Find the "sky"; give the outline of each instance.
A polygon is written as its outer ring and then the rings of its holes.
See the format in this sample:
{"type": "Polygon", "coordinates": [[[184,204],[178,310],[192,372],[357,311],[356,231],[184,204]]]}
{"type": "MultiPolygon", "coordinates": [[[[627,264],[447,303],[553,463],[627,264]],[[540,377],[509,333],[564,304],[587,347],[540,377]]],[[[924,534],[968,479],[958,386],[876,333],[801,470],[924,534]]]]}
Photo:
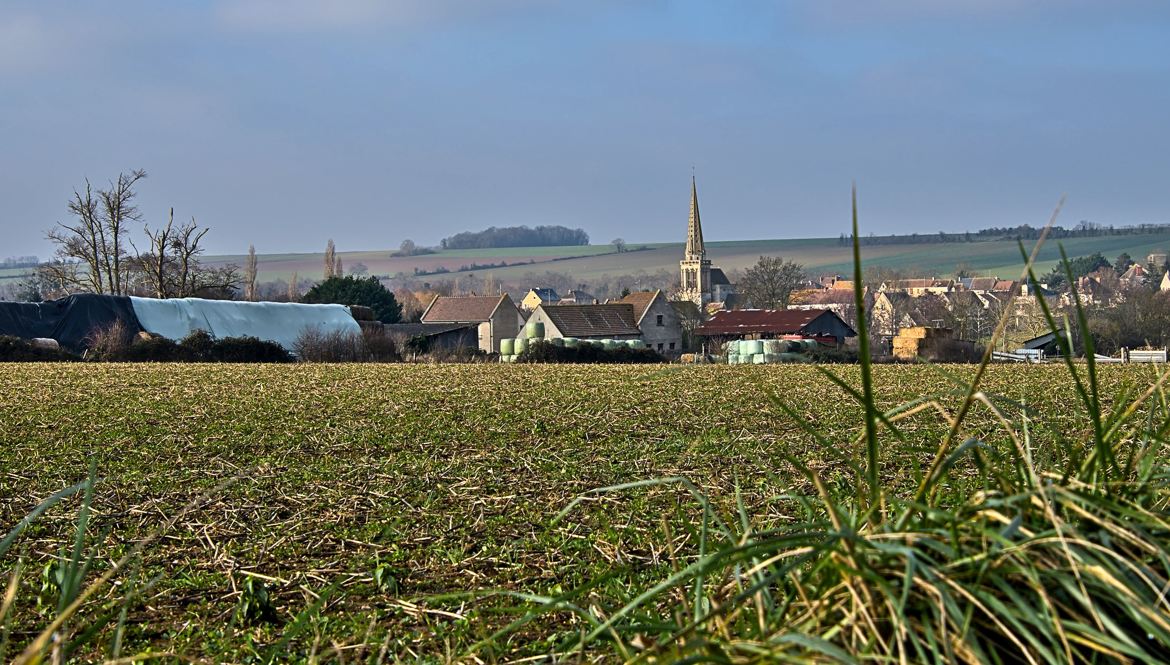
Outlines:
{"type": "Polygon", "coordinates": [[[706,240],[835,236],[849,230],[849,186],[858,183],[862,233],[927,233],[1046,222],[1057,200],[1068,194],[1060,224],[1170,222],[1170,4],[1162,0],[819,0],[803,2],[776,0],[171,0],[2,0],[0,15],[0,256],[52,254],[44,232],[66,217],[66,200],[88,180],[102,186],[123,171],[146,169],[137,200],[148,224],[165,223],[167,211],[212,228],[204,242],[211,253],[320,251],[331,237],[340,251],[394,248],[406,237],[426,246],[456,232],[492,226],[554,224],[585,228],[595,243],[684,241],[692,172],[696,175],[706,240]]]}

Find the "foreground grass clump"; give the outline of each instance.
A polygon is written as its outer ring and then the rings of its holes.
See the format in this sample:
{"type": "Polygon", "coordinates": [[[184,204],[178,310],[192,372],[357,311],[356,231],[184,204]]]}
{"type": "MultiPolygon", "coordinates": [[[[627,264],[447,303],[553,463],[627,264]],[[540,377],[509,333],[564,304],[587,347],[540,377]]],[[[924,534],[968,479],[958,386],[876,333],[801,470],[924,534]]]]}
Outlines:
{"type": "MultiPolygon", "coordinates": [[[[485,649],[544,613],[570,613],[584,624],[581,634],[562,641],[560,655],[579,654],[605,643],[627,660],[712,661],[1003,663],[1167,662],[1170,658],[1170,492],[1165,433],[1170,429],[1170,412],[1163,387],[1170,372],[1163,369],[1143,391],[1119,394],[1111,406],[1094,360],[1093,340],[1075,288],[1072,293],[1085,359],[1083,366],[1073,361],[1068,336],[1058,336],[1075,396],[1065,406],[1083,414],[1088,426],[1076,436],[1032,430],[1038,412],[984,390],[993,343],[969,379],[954,377],[956,395],[931,394],[887,410],[879,402],[869,355],[861,279],[854,282],[861,381],[852,382],[824,369],[821,373],[864,408],[853,446],[843,445],[806,421],[789,397],[776,397],[777,405],[825,451],[835,451],[855,483],[855,492],[833,492],[821,473],[796,456],[785,456],[816,490],[777,496],[795,507],[793,520],[757,527],[741,502],[727,515],[685,477],[600,489],[602,493],[647,484],[681,484],[702,508],[697,549],[676,557],[674,570],[660,581],[635,589],[616,603],[582,602],[582,591],[536,599],[535,608],[482,644],[485,649]],[[920,411],[936,412],[944,429],[928,464],[915,469],[913,487],[907,490],[883,476],[894,462],[879,440],[906,442],[902,422],[920,411]],[[985,409],[999,424],[999,444],[968,421],[976,409],[985,409]],[[1066,459],[1038,464],[1037,453],[1054,444],[1065,448],[1066,459]],[[962,483],[962,464],[973,464],[974,475],[962,483]]],[[[855,275],[862,275],[855,195],[853,234],[855,275]]],[[[1044,299],[1040,300],[1050,331],[1059,329],[1044,299]]],[[[1031,282],[1039,244],[1026,259],[1031,282]]],[[[992,341],[1002,333],[1011,312],[1004,312],[992,341]]],[[[1075,281],[1064,256],[1066,279],[1075,281]]]]}
{"type": "MultiPolygon", "coordinates": [[[[62,594],[58,570],[85,571],[83,589],[131,555],[64,626],[79,661],[150,653],[174,653],[215,661],[307,661],[314,652],[324,660],[483,658],[502,660],[562,652],[610,618],[613,626],[584,650],[603,659],[619,654],[667,657],[713,645],[746,659],[780,635],[742,629],[747,619],[773,627],[785,581],[749,593],[751,576],[775,571],[734,562],[747,555],[762,563],[769,538],[797,544],[790,526],[816,516],[822,552],[849,546],[875,570],[905,572],[905,538],[879,536],[865,515],[845,517],[837,532],[804,465],[843,509],[855,497],[864,445],[850,445],[866,410],[814,367],[169,365],[9,365],[0,376],[0,538],[41,502],[66,487],[74,491],[34,520],[0,557],[0,587],[14,583],[14,599],[1,621],[10,660],[57,617],[62,594]],[[704,505],[678,484],[657,484],[598,494],[591,490],[653,478],[686,478],[700,490],[704,505]],[[97,471],[77,566],[73,564],[79,514],[91,461],[97,471]],[[677,570],[680,582],[619,617],[617,611],[677,570]],[[776,395],[817,434],[803,430],[770,395],[776,395]],[[717,617],[671,640],[699,614],[717,617]],[[495,633],[526,617],[528,622],[500,637],[495,633]]],[[[984,443],[946,462],[946,480],[934,483],[932,516],[981,492],[1010,523],[975,504],[920,531],[941,542],[950,524],[966,539],[1002,530],[1003,551],[1021,561],[1046,543],[1019,545],[1028,524],[1007,528],[1031,496],[1004,493],[983,469],[1027,451],[1041,481],[1086,457],[1094,428],[1065,369],[989,367],[981,383],[992,404],[1028,426],[1029,443],[1019,448],[987,406],[970,411],[963,432],[984,443]]],[[[899,435],[881,439],[881,480],[893,495],[913,496],[950,426],[925,402],[895,415],[899,435]]],[[[874,395],[884,412],[925,395],[952,395],[973,368],[873,367],[874,395]]],[[[1098,370],[1102,410],[1121,411],[1157,377],[1146,367],[1111,367],[1098,370]]],[[[1119,460],[1141,460],[1155,479],[1158,459],[1144,438],[1120,427],[1119,460]]],[[[815,568],[807,555],[792,571],[828,591],[843,590],[839,566],[815,568]]],[[[916,571],[935,567],[969,586],[978,582],[942,548],[932,561],[915,558],[916,571]]],[[[1136,409],[1128,422],[1164,423],[1160,391],[1136,409]]],[[[1092,501],[1146,502],[1113,485],[1092,501]]],[[[880,528],[896,534],[896,504],[886,503],[880,528]]],[[[794,627],[849,611],[838,592],[836,605],[794,627]]],[[[860,386],[860,368],[840,367],[845,383],[860,386]]],[[[924,609],[919,592],[912,588],[906,607],[924,609]]],[[[1115,552],[1132,546],[1110,534],[1115,552]]],[[[801,646],[788,637],[779,644],[790,651],[801,646]]],[[[1054,506],[1074,517],[1069,502],[1054,506]]]]}

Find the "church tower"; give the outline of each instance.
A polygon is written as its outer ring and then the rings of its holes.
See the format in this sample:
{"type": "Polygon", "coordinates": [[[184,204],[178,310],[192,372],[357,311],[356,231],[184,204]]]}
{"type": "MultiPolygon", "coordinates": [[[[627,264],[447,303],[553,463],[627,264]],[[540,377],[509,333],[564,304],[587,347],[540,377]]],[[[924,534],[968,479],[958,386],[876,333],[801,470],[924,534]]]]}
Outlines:
{"type": "Polygon", "coordinates": [[[711,262],[706,257],[699,212],[696,183],[693,175],[687,240],[684,256],[680,263],[680,299],[690,301],[701,307],[712,300],[711,275],[711,262]]]}

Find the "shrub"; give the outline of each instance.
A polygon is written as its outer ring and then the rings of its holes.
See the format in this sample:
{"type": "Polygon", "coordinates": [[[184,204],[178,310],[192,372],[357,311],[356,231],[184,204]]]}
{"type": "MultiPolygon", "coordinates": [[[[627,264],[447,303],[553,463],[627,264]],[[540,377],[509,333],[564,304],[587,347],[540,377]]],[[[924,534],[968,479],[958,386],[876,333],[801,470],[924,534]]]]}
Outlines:
{"type": "Polygon", "coordinates": [[[291,355],[275,342],[260,340],[254,337],[232,337],[217,339],[204,330],[195,330],[178,342],[156,335],[126,335],[126,327],[117,321],[115,324],[92,335],[88,357],[99,361],[118,362],[225,362],[230,363],[249,362],[266,363],[291,361],[291,355]]]}
{"type": "Polygon", "coordinates": [[[211,362],[234,363],[284,363],[293,361],[292,355],[278,343],[249,336],[242,337],[229,337],[215,340],[211,348],[210,355],[203,360],[211,362]]]}
{"type": "Polygon", "coordinates": [[[547,341],[530,342],[525,351],[519,355],[516,362],[535,363],[568,363],[591,364],[603,363],[626,364],[660,363],[667,362],[664,357],[652,349],[634,349],[623,345],[613,349],[603,349],[592,344],[582,343],[574,348],[555,345],[547,341]]]}
{"type": "Polygon", "coordinates": [[[195,359],[195,354],[189,349],[170,339],[158,336],[151,336],[147,338],[137,337],[130,344],[115,360],[135,362],[189,362],[195,359]]]}
{"type": "Polygon", "coordinates": [[[476,347],[465,346],[452,349],[443,348],[433,349],[429,352],[430,359],[437,362],[462,363],[479,363],[498,359],[498,354],[490,353],[476,347]]]}
{"type": "Polygon", "coordinates": [[[86,358],[109,361],[118,361],[123,359],[127,350],[135,336],[135,332],[120,319],[116,319],[108,325],[95,328],[86,338],[86,358]]]}
{"type": "Polygon", "coordinates": [[[347,305],[359,305],[371,308],[374,312],[377,319],[383,323],[397,323],[401,316],[401,307],[392,293],[381,284],[377,277],[360,278],[353,276],[334,276],[314,286],[302,298],[303,303],[329,303],[347,305]]]}
{"type": "Polygon", "coordinates": [[[294,351],[299,360],[307,362],[395,362],[400,359],[393,339],[383,331],[372,329],[363,329],[361,333],[338,331],[324,331],[315,327],[308,327],[303,330],[294,343],[294,351]]]}
{"type": "Polygon", "coordinates": [[[29,340],[13,336],[1,335],[0,340],[0,362],[16,362],[30,361],[35,362],[58,361],[66,361],[77,360],[75,356],[62,349],[50,349],[36,346],[29,340]]]}
{"type": "Polygon", "coordinates": [[[215,343],[215,339],[208,331],[200,329],[196,329],[179,341],[179,345],[186,349],[193,354],[196,359],[205,360],[210,358],[215,343]]]}
{"type": "Polygon", "coordinates": [[[401,360],[395,341],[392,336],[383,329],[377,328],[363,327],[362,334],[368,361],[373,362],[397,362],[401,360]]]}

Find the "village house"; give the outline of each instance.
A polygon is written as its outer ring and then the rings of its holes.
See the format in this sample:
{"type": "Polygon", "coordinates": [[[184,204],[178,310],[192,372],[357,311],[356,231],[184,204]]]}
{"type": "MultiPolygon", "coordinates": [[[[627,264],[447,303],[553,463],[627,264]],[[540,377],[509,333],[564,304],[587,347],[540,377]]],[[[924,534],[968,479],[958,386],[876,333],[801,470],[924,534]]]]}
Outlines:
{"type": "Polygon", "coordinates": [[[544,323],[544,339],[569,338],[598,340],[603,339],[642,339],[642,333],[637,324],[634,306],[628,303],[611,303],[607,304],[573,305],[539,305],[528,319],[529,323],[535,322],[544,323]]]}
{"type": "Polygon", "coordinates": [[[741,310],[726,310],[717,312],[707,321],[696,328],[695,334],[706,339],[708,349],[714,349],[731,340],[758,339],[810,338],[827,345],[837,347],[841,346],[847,337],[856,337],[856,332],[836,314],[828,310],[787,310],[745,309],[741,310]]]}
{"type": "Polygon", "coordinates": [[[900,291],[916,297],[930,293],[942,294],[955,290],[956,284],[954,280],[934,278],[914,278],[910,279],[893,280],[883,283],[879,289],[881,291],[900,291]]]}
{"type": "Polygon", "coordinates": [[[499,352],[501,339],[515,338],[524,322],[523,317],[508,294],[497,296],[435,296],[421,316],[421,323],[466,324],[476,324],[478,347],[487,352],[499,352]]]}
{"type": "Polygon", "coordinates": [[[582,290],[576,289],[567,291],[556,304],[565,305],[570,305],[575,304],[579,305],[590,304],[597,304],[599,301],[597,297],[582,290]]]}
{"type": "Polygon", "coordinates": [[[665,355],[679,355],[683,349],[682,324],[677,310],[666,298],[660,289],[652,292],[648,291],[631,293],[617,302],[632,305],[634,309],[634,318],[637,326],[642,334],[642,340],[651,348],[665,355]]]}
{"type": "Polygon", "coordinates": [[[557,293],[555,289],[548,287],[531,288],[521,300],[520,307],[524,310],[529,312],[533,311],[541,305],[546,305],[557,304],[563,299],[557,293]]]}

